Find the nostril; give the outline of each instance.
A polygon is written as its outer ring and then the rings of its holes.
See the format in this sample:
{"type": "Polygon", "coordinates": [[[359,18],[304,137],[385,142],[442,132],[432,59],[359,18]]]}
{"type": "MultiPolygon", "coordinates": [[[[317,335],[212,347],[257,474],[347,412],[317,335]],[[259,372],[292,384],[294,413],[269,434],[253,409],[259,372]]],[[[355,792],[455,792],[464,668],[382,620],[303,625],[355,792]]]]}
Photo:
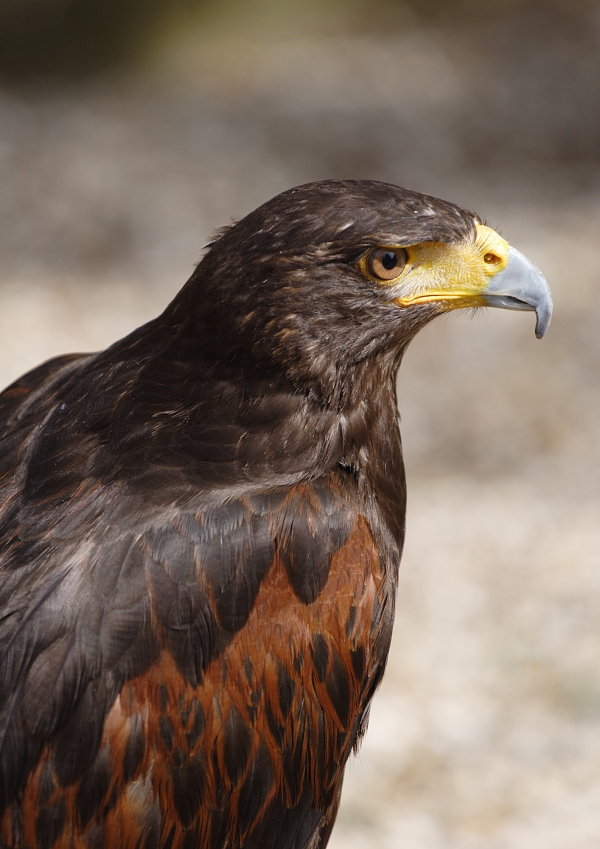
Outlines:
{"type": "Polygon", "coordinates": [[[503,259],[496,254],[491,252],[487,252],[483,258],[485,263],[491,265],[497,265],[501,263],[503,259]]]}

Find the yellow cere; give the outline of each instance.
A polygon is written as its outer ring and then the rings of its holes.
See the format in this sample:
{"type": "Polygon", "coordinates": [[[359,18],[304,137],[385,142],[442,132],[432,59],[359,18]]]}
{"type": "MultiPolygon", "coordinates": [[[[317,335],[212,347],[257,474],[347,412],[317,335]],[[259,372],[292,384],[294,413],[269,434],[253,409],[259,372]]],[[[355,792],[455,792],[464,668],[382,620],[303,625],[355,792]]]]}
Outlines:
{"type": "Polygon", "coordinates": [[[437,301],[452,301],[451,307],[464,306],[459,302],[467,300],[473,306],[477,305],[477,297],[483,293],[489,284],[491,278],[504,269],[508,262],[508,243],[492,229],[477,223],[475,239],[467,242],[453,243],[443,243],[429,242],[407,247],[409,260],[403,272],[395,280],[385,281],[383,285],[396,287],[395,302],[402,306],[437,301]]]}

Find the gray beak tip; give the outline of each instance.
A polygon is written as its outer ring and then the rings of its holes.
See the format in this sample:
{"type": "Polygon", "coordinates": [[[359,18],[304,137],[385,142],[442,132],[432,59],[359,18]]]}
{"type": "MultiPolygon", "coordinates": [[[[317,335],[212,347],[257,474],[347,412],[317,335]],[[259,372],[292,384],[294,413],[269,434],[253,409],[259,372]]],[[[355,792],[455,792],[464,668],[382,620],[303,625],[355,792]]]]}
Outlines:
{"type": "Polygon", "coordinates": [[[541,339],[545,334],[549,326],[550,322],[551,315],[551,311],[544,314],[538,311],[537,315],[535,331],[535,335],[537,339],[541,339]]]}
{"type": "Polygon", "coordinates": [[[487,305],[508,309],[535,311],[536,315],[535,335],[539,339],[543,337],[549,326],[552,314],[553,305],[549,287],[541,271],[520,252],[514,248],[509,247],[509,260],[507,266],[492,279],[484,294],[487,305]]]}

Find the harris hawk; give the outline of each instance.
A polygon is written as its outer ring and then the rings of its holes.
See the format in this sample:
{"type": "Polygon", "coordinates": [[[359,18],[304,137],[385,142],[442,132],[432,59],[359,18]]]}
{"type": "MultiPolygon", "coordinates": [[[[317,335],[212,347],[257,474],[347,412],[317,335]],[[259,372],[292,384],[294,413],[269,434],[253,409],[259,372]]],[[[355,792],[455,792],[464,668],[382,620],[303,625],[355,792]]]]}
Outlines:
{"type": "Polygon", "coordinates": [[[164,313],[100,353],[57,357],[25,375],[0,395],[0,847],[21,849],[316,849],[326,846],[339,802],[345,763],[366,729],[370,701],[382,677],[389,648],[404,528],[405,486],[395,391],[395,375],[407,344],[427,322],[450,309],[484,306],[536,310],[536,335],[543,336],[552,314],[548,286],[538,269],[477,217],[449,202],[375,181],[326,181],[289,189],[222,232],[164,313]]]}

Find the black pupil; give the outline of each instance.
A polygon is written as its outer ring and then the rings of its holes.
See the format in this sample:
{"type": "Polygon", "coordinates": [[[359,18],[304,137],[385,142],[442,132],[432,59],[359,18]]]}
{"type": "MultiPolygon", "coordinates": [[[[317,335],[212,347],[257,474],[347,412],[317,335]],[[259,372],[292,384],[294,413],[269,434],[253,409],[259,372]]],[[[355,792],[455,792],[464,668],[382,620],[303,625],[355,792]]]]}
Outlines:
{"type": "Polygon", "coordinates": [[[393,252],[385,252],[381,260],[383,267],[387,270],[393,270],[397,266],[398,262],[397,255],[393,252]]]}

